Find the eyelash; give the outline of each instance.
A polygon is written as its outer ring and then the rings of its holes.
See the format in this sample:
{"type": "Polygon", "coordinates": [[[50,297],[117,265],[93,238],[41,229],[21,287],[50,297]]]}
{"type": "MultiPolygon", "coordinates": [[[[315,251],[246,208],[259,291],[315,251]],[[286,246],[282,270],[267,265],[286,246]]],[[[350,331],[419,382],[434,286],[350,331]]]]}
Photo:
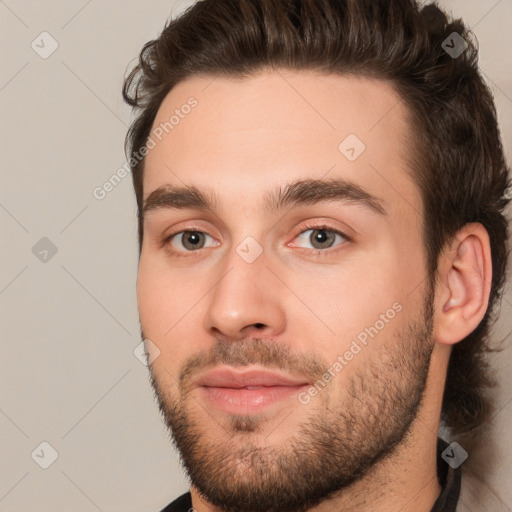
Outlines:
{"type": "MultiPolygon", "coordinates": [[[[184,233],[196,232],[204,234],[208,234],[198,228],[192,226],[171,234],[165,237],[162,241],[162,246],[165,246],[171,255],[180,257],[191,258],[199,256],[201,251],[200,249],[193,251],[178,251],[170,248],[170,243],[173,238],[184,233]],[[186,255],[182,253],[187,253],[186,255]]],[[[343,232],[326,225],[321,224],[319,225],[311,224],[302,226],[300,231],[295,235],[294,239],[309,230],[324,230],[341,236],[347,242],[351,242],[352,238],[348,236],[343,232]]],[[[334,248],[329,248],[324,250],[320,249],[302,249],[307,251],[307,256],[312,256],[316,258],[320,258],[333,255],[340,251],[345,244],[343,242],[334,248]]]]}

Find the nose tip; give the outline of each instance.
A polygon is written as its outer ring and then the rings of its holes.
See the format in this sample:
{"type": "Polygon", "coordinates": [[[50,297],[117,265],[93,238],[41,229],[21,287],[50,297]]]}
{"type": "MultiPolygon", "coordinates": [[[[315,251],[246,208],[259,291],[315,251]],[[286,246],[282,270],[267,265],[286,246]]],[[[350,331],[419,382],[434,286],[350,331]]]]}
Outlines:
{"type": "Polygon", "coordinates": [[[233,258],[229,262],[233,267],[216,284],[208,298],[204,319],[204,327],[216,337],[224,337],[231,340],[239,340],[247,337],[250,331],[256,331],[260,336],[264,329],[267,336],[275,336],[285,328],[286,322],[286,316],[284,308],[285,298],[281,296],[280,289],[272,272],[268,272],[261,258],[250,264],[240,259],[237,254],[233,254],[233,258]]]}

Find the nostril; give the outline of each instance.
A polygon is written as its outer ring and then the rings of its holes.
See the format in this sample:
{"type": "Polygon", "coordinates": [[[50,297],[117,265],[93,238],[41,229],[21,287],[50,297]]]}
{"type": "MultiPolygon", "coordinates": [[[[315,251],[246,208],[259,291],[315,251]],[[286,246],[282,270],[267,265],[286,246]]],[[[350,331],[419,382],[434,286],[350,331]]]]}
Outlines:
{"type": "Polygon", "coordinates": [[[256,328],[260,329],[260,328],[264,327],[264,324],[260,323],[256,323],[255,326],[256,328]]]}

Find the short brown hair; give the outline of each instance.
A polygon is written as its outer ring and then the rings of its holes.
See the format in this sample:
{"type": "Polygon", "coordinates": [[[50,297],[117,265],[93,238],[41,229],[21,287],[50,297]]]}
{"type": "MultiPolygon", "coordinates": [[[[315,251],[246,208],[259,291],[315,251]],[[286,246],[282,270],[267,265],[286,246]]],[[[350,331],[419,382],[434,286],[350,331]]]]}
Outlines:
{"type": "Polygon", "coordinates": [[[412,150],[409,163],[411,174],[421,193],[424,212],[423,233],[430,280],[434,283],[439,254],[460,228],[470,222],[481,222],[490,236],[493,271],[489,306],[483,319],[473,332],[453,347],[448,369],[441,418],[454,435],[473,431],[487,420],[493,412],[493,400],[487,389],[495,384],[491,376],[487,355],[490,351],[489,334],[504,283],[507,257],[507,221],[504,211],[509,201],[507,190],[510,184],[492,95],[478,69],[478,52],[475,38],[460,19],[452,20],[434,3],[422,7],[412,0],[201,0],[176,19],[169,20],[160,36],[143,47],[137,63],[125,79],[123,94],[125,101],[140,112],[127,133],[125,149],[129,155],[138,207],[139,250],[142,246],[143,226],[142,210],[144,161],[132,159],[147,142],[154,119],[164,98],[176,84],[193,75],[245,77],[267,68],[282,68],[364,76],[389,80],[409,107],[412,150]],[[443,49],[443,42],[455,32],[469,47],[456,58],[443,49]]]}

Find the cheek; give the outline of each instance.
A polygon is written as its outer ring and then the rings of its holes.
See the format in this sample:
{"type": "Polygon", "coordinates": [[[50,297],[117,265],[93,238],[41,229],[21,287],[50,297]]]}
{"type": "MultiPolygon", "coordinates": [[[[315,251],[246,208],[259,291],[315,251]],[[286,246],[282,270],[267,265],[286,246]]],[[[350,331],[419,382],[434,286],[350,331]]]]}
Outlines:
{"type": "Polygon", "coordinates": [[[163,271],[156,262],[152,262],[149,258],[141,258],[137,282],[137,297],[140,321],[145,336],[158,346],[165,361],[172,366],[183,359],[193,348],[193,340],[199,338],[198,331],[203,324],[197,316],[199,308],[193,306],[198,303],[201,296],[200,291],[193,286],[188,286],[183,277],[174,271],[163,271]]]}
{"type": "Polygon", "coordinates": [[[154,326],[161,322],[165,322],[167,329],[179,318],[181,311],[188,303],[188,297],[193,295],[193,287],[187,286],[189,282],[178,269],[173,269],[162,255],[155,251],[143,250],[139,264],[137,280],[137,299],[141,318],[147,325],[154,326]]]}
{"type": "Polygon", "coordinates": [[[173,311],[172,296],[169,292],[165,277],[149,262],[147,258],[141,258],[138,274],[137,283],[137,299],[140,318],[142,326],[147,337],[151,338],[150,334],[153,335],[157,334],[160,338],[164,332],[166,323],[169,329],[169,322],[168,313],[173,311]]]}
{"type": "MultiPolygon", "coordinates": [[[[331,337],[324,337],[325,350],[329,353],[330,359],[334,360],[338,354],[343,354],[345,350],[349,349],[352,341],[360,337],[364,339],[366,330],[374,326],[376,322],[380,322],[380,315],[393,308],[393,304],[397,302],[397,294],[391,284],[379,276],[366,273],[362,281],[363,276],[353,275],[339,279],[339,282],[324,289],[323,299],[318,299],[319,309],[324,312],[319,315],[334,333],[331,337]]],[[[391,323],[386,323],[386,332],[391,323]]]]}
{"type": "Polygon", "coordinates": [[[398,247],[388,247],[384,250],[375,252],[371,255],[361,256],[356,264],[350,266],[350,270],[333,272],[318,281],[318,274],[315,279],[302,280],[302,288],[308,291],[306,304],[322,321],[325,326],[315,320],[319,331],[326,335],[317,337],[316,347],[331,359],[348,349],[354,339],[372,339],[369,332],[375,335],[375,340],[391,339],[395,331],[400,329],[404,322],[416,316],[422,304],[423,286],[418,286],[424,278],[423,271],[410,253],[412,259],[405,258],[398,247]]]}

